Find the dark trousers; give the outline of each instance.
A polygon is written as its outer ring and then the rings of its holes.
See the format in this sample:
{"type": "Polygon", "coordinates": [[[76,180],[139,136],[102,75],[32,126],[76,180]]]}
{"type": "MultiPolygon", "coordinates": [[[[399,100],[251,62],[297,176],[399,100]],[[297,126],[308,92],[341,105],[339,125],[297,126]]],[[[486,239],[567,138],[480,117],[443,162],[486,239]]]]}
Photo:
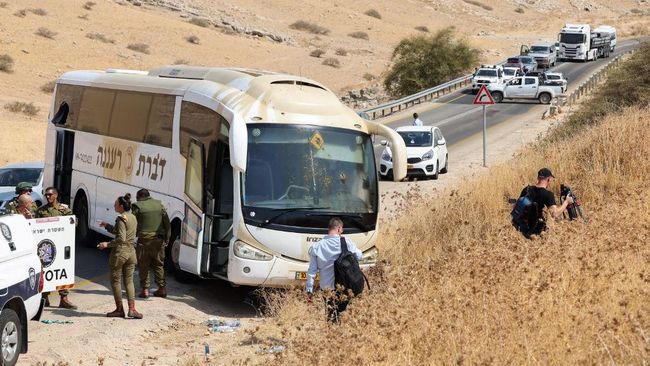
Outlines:
{"type": "Polygon", "coordinates": [[[348,297],[338,291],[323,296],[326,302],[327,316],[328,321],[335,324],[340,324],[340,313],[346,310],[349,303],[348,297]]]}

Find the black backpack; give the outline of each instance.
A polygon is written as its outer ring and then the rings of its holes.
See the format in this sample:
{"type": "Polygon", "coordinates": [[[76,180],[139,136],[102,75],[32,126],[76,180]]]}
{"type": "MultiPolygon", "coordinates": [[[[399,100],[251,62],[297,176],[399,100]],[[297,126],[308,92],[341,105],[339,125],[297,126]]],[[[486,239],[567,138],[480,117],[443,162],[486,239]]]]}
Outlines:
{"type": "Polygon", "coordinates": [[[525,234],[530,232],[535,229],[538,221],[538,204],[534,200],[534,191],[531,186],[528,186],[525,195],[518,198],[511,213],[513,225],[525,234]]]}
{"type": "Polygon", "coordinates": [[[361,294],[364,288],[364,280],[368,284],[368,288],[370,287],[367,279],[361,269],[355,254],[349,251],[344,237],[340,237],[341,249],[341,254],[334,264],[335,276],[335,283],[342,286],[346,289],[351,289],[355,296],[361,294]]]}

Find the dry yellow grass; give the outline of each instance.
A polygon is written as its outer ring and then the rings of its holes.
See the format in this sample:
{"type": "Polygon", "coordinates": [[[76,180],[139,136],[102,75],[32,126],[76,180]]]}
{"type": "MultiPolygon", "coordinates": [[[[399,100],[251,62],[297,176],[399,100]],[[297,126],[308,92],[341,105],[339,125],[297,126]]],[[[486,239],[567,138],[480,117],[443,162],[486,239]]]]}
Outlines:
{"type": "Polygon", "coordinates": [[[344,315],[341,327],[326,324],[324,304],[306,305],[301,289],[275,296],[270,304],[276,319],[260,333],[281,337],[289,342],[288,351],[275,361],[279,364],[385,364],[389,365],[462,364],[548,364],[555,365],[610,364],[642,364],[650,359],[650,237],[650,160],[650,108],[633,107],[610,115],[598,123],[554,144],[540,143],[503,165],[492,168],[490,175],[465,184],[448,196],[412,210],[408,216],[383,228],[380,243],[382,261],[370,274],[372,290],[355,300],[344,315]],[[558,178],[551,188],[558,195],[560,182],[569,184],[583,202],[589,223],[549,220],[549,232],[531,241],[525,239],[510,226],[508,197],[516,197],[524,185],[532,182],[541,166],[549,166],[558,178]]]}

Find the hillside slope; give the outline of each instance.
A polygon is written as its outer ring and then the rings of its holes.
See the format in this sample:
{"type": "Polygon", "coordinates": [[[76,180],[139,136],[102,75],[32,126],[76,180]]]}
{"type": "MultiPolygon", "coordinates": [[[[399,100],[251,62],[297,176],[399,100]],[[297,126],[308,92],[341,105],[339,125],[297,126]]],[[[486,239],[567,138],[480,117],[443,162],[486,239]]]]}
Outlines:
{"type": "Polygon", "coordinates": [[[409,208],[409,214],[382,229],[380,245],[383,261],[370,274],[372,290],[354,301],[344,314],[341,326],[332,326],[326,323],[324,304],[307,305],[299,288],[293,293],[272,296],[276,320],[257,334],[257,338],[280,337],[288,341],[287,353],[276,364],[420,364],[546,364],[561,365],[614,364],[642,364],[650,359],[650,266],[650,237],[650,161],[650,113],[644,91],[650,78],[650,67],[644,66],[650,50],[647,45],[634,58],[635,64],[626,67],[612,78],[620,81],[619,85],[604,89],[566,125],[505,164],[491,168],[489,174],[463,184],[447,196],[409,208]],[[549,231],[529,241],[511,227],[507,198],[516,197],[526,184],[534,183],[536,172],[543,166],[550,167],[557,178],[550,189],[559,195],[559,182],[570,185],[584,204],[587,221],[549,220],[549,231]],[[594,105],[615,100],[620,104],[593,113],[594,105]],[[621,108],[635,100],[641,107],[621,108]],[[602,111],[610,111],[606,118],[598,117],[602,111]],[[634,89],[635,78],[644,85],[634,89]]]}
{"type": "Polygon", "coordinates": [[[647,5],[629,0],[613,3],[602,0],[509,0],[504,2],[435,0],[427,1],[395,1],[387,0],[354,2],[305,0],[298,5],[290,0],[241,0],[236,2],[203,0],[72,0],[61,2],[46,2],[38,0],[8,0],[0,2],[0,55],[10,56],[12,63],[1,62],[0,70],[10,67],[11,73],[0,71],[0,106],[13,102],[32,103],[40,110],[30,116],[0,108],[0,128],[8,132],[20,123],[29,133],[5,134],[0,149],[0,164],[31,159],[42,159],[45,122],[50,99],[48,88],[41,89],[67,70],[121,68],[146,70],[156,66],[181,62],[200,65],[250,67],[303,75],[325,83],[336,92],[369,84],[368,78],[380,76],[389,67],[392,48],[400,39],[420,32],[414,27],[425,27],[432,32],[447,26],[455,26],[459,34],[466,37],[483,52],[484,61],[495,61],[519,51],[519,44],[541,39],[553,40],[564,21],[607,23],[621,27],[621,35],[641,32],[646,21],[647,5]],[[293,29],[289,25],[301,20],[326,28],[330,33],[319,35],[293,29]],[[336,68],[321,64],[328,57],[338,58],[341,66],[336,68]],[[354,32],[366,32],[368,40],[349,37],[354,32]],[[319,58],[309,56],[317,48],[326,53],[319,58]],[[381,19],[363,14],[373,8],[381,19]],[[190,23],[194,18],[202,20],[204,27],[190,23]],[[126,46],[143,44],[132,51],[126,46]]]}

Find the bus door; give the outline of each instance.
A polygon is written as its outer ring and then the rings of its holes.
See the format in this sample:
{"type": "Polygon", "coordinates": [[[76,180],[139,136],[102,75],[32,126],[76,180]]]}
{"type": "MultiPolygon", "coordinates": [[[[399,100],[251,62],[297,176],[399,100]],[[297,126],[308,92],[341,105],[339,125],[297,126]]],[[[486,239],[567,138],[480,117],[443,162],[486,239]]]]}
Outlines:
{"type": "Polygon", "coordinates": [[[54,185],[59,192],[59,202],[70,205],[72,168],[74,156],[74,132],[60,129],[56,131],[56,149],[54,161],[54,185]]]}
{"type": "Polygon", "coordinates": [[[196,274],[200,274],[200,267],[199,267],[201,251],[198,244],[202,244],[202,238],[200,238],[204,225],[205,185],[205,149],[203,143],[197,140],[192,138],[189,144],[185,169],[184,200],[184,218],[181,226],[180,245],[178,249],[178,266],[185,271],[196,274]]]}
{"type": "Polygon", "coordinates": [[[233,216],[233,173],[229,157],[229,147],[227,143],[221,140],[211,142],[208,148],[207,163],[205,167],[206,177],[205,206],[205,220],[201,261],[201,272],[209,277],[227,278],[227,265],[230,240],[232,236],[233,216]]]}

